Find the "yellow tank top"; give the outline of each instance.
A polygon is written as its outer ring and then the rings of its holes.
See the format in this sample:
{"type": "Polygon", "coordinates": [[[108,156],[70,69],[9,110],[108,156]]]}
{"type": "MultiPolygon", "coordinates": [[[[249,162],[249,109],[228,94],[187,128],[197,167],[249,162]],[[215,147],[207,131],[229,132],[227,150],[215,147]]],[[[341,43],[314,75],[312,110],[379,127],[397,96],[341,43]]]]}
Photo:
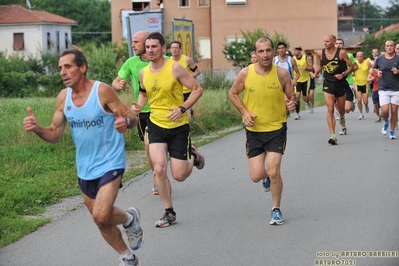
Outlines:
{"type": "Polygon", "coordinates": [[[178,127],[188,123],[188,116],[185,112],[177,122],[175,122],[166,117],[171,113],[170,108],[177,108],[183,104],[183,93],[182,84],[173,77],[172,67],[175,62],[170,59],[168,59],[161,71],[156,74],[152,73],[150,69],[151,64],[143,69],[143,84],[146,90],[150,107],[150,121],[162,128],[170,129],[178,127]]]}
{"type": "Polygon", "coordinates": [[[277,66],[273,64],[271,72],[265,76],[258,75],[255,71],[253,63],[252,65],[248,66],[248,72],[244,87],[244,92],[243,103],[246,109],[257,116],[254,120],[255,125],[252,127],[247,127],[247,130],[255,132],[268,132],[281,129],[286,120],[286,106],[283,89],[278,78],[277,70],[277,66]]]}
{"type": "Polygon", "coordinates": [[[309,72],[306,70],[302,70],[300,69],[304,69],[308,66],[307,62],[307,58],[306,55],[301,55],[303,56],[299,59],[297,59],[294,55],[295,62],[296,60],[297,65],[300,70],[300,77],[298,80],[298,82],[305,82],[309,80],[310,79],[309,72]]]}
{"type": "Polygon", "coordinates": [[[369,71],[368,64],[368,63],[370,59],[368,58],[361,63],[359,63],[356,59],[356,62],[359,68],[355,72],[354,78],[356,86],[357,85],[363,86],[367,84],[367,79],[369,71]]]}
{"type": "MultiPolygon", "coordinates": [[[[189,67],[186,62],[186,55],[181,55],[181,57],[179,61],[177,62],[185,68],[187,69],[187,70],[190,74],[191,75],[193,73],[189,67]]],[[[192,90],[190,90],[184,86],[183,87],[183,94],[188,93],[192,92],[190,91],[192,90]]]]}

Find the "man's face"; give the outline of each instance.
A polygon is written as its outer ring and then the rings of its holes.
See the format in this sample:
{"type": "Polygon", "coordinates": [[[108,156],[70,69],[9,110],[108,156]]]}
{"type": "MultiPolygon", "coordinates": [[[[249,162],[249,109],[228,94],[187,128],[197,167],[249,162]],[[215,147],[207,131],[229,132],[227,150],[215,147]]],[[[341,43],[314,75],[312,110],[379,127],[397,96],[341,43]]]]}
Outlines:
{"type": "Polygon", "coordinates": [[[344,46],[343,41],[341,40],[337,40],[335,43],[335,47],[338,48],[343,48],[344,46]]]}
{"type": "Polygon", "coordinates": [[[273,58],[274,50],[271,45],[270,41],[265,41],[267,42],[257,42],[256,45],[256,54],[258,63],[262,66],[265,67],[271,66],[273,62],[273,58]]]}
{"type": "Polygon", "coordinates": [[[174,43],[170,45],[172,46],[171,47],[170,49],[172,56],[177,56],[181,54],[181,49],[179,45],[180,44],[174,43]]]}
{"type": "Polygon", "coordinates": [[[326,49],[330,49],[334,47],[336,44],[336,42],[332,36],[326,36],[324,39],[324,46],[326,49]]]}
{"type": "Polygon", "coordinates": [[[395,47],[395,53],[399,55],[399,45],[398,43],[395,47]]]}
{"type": "Polygon", "coordinates": [[[393,41],[387,41],[385,44],[385,50],[387,54],[391,54],[395,53],[395,46],[393,41]]]}
{"type": "Polygon", "coordinates": [[[255,53],[254,52],[251,56],[251,61],[252,63],[256,63],[257,61],[257,57],[255,53]]]}
{"type": "Polygon", "coordinates": [[[286,54],[287,48],[283,45],[279,45],[277,48],[278,54],[281,56],[285,56],[286,54]]]}
{"type": "Polygon", "coordinates": [[[356,56],[356,60],[360,63],[362,63],[364,60],[364,53],[362,52],[357,52],[356,56]]]}
{"type": "Polygon", "coordinates": [[[131,46],[134,51],[135,55],[139,55],[140,56],[144,54],[145,54],[144,38],[143,37],[141,34],[135,34],[133,37],[132,44],[131,46]]]}
{"type": "Polygon", "coordinates": [[[379,55],[379,53],[378,49],[373,49],[372,52],[372,56],[375,60],[379,55]]]}
{"type": "Polygon", "coordinates": [[[293,54],[294,54],[296,58],[300,58],[302,55],[302,51],[300,50],[295,49],[293,50],[293,54]]]}
{"type": "Polygon", "coordinates": [[[59,67],[60,74],[66,87],[70,87],[72,88],[79,82],[81,78],[85,76],[85,71],[86,73],[87,66],[85,65],[78,67],[74,61],[76,55],[72,54],[68,54],[63,56],[59,59],[58,69],[59,67]]]}
{"type": "Polygon", "coordinates": [[[147,39],[145,42],[145,44],[146,52],[150,61],[153,61],[159,59],[163,57],[163,54],[166,48],[165,45],[163,46],[162,47],[158,39],[147,39]]]}

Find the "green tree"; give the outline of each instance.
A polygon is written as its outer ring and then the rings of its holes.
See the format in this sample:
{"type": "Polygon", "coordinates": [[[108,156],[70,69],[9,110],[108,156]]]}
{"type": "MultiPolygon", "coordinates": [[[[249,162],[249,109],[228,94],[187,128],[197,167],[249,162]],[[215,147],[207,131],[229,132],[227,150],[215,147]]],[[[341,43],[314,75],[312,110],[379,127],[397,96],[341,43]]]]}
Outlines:
{"type": "Polygon", "coordinates": [[[242,34],[243,38],[241,39],[236,38],[236,40],[232,42],[228,43],[224,45],[223,53],[228,61],[232,62],[233,66],[243,68],[247,66],[247,65],[251,63],[250,57],[251,53],[254,49],[254,46],[257,39],[263,36],[269,37],[273,42],[275,46],[278,41],[283,41],[287,43],[288,46],[287,38],[282,34],[275,32],[273,37],[270,37],[270,35],[267,31],[258,28],[253,31],[249,31],[243,32],[245,31],[240,30],[242,34]]]}
{"type": "Polygon", "coordinates": [[[365,54],[366,57],[370,57],[371,59],[371,53],[372,49],[377,48],[380,50],[378,51],[384,51],[385,46],[385,42],[388,40],[393,40],[395,43],[399,41],[399,33],[398,31],[394,32],[387,32],[383,31],[381,35],[379,35],[376,39],[375,34],[367,34],[364,39],[362,45],[362,50],[365,54]]]}
{"type": "Polygon", "coordinates": [[[390,0],[391,7],[385,8],[378,5],[378,0],[377,4],[371,3],[370,0],[352,0],[345,4],[350,5],[354,5],[355,13],[354,17],[353,26],[358,27],[369,27],[371,32],[375,32],[381,29],[379,27],[385,27],[397,21],[399,17],[398,13],[399,9],[399,0],[390,0]]]}
{"type": "Polygon", "coordinates": [[[391,4],[385,11],[385,12],[384,16],[390,19],[389,21],[390,23],[388,24],[397,23],[399,20],[399,0],[390,0],[389,3],[391,4]]]}
{"type": "Polygon", "coordinates": [[[354,26],[365,27],[369,27],[371,31],[379,30],[380,26],[385,26],[385,23],[391,24],[388,20],[383,20],[384,16],[382,7],[371,3],[370,0],[354,0],[353,2],[355,10],[354,22],[354,26]]]}
{"type": "Polygon", "coordinates": [[[42,10],[75,20],[78,22],[78,26],[72,28],[73,40],[74,43],[80,45],[86,42],[94,42],[98,44],[110,42],[111,40],[111,10],[109,0],[82,0],[68,1],[48,0],[34,0],[37,1],[35,9],[38,10],[42,10]]]}

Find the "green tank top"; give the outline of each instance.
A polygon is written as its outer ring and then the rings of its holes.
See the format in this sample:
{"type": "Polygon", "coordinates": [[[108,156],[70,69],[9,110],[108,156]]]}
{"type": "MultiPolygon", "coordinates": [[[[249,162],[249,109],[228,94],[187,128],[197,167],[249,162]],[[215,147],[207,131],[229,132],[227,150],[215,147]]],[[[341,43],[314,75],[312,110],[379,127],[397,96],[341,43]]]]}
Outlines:
{"type": "MultiPolygon", "coordinates": [[[[139,90],[139,76],[140,70],[149,65],[151,61],[142,61],[140,57],[141,56],[134,56],[130,58],[123,64],[118,73],[118,76],[125,80],[127,80],[130,76],[132,81],[133,98],[134,102],[138,102],[139,90]]],[[[141,113],[146,113],[150,112],[149,105],[148,103],[142,110],[141,113]]]]}

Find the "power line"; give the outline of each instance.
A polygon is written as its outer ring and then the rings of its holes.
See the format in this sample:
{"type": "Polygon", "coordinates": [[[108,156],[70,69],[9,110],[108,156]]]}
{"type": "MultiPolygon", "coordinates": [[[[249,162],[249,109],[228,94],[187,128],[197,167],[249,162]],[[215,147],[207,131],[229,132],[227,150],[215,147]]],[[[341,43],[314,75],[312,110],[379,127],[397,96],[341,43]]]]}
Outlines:
{"type": "Polygon", "coordinates": [[[399,18],[364,18],[366,19],[360,18],[353,18],[353,20],[362,20],[360,21],[367,20],[371,21],[388,20],[386,21],[391,20],[395,20],[399,21],[399,18]]]}
{"type": "Polygon", "coordinates": [[[112,32],[72,32],[72,34],[94,34],[92,35],[97,34],[112,34],[112,32]]]}

